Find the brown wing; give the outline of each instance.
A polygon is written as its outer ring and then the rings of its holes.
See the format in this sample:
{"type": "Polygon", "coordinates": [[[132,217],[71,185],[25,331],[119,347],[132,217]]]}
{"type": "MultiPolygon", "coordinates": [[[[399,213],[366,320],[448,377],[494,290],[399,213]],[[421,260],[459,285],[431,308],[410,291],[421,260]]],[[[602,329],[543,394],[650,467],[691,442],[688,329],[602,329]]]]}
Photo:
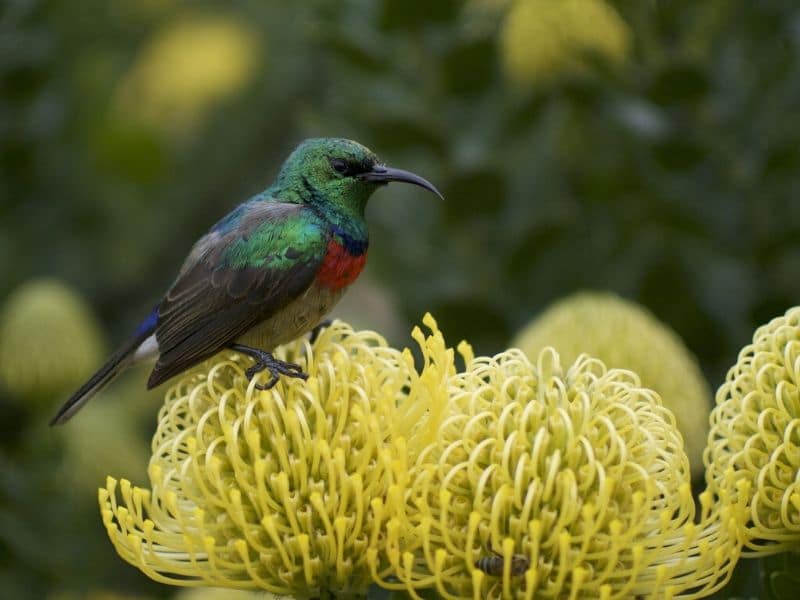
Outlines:
{"type": "Polygon", "coordinates": [[[278,312],[310,286],[324,257],[327,244],[327,230],[309,210],[299,205],[263,201],[244,204],[232,216],[221,222],[196,244],[186,261],[178,277],[159,307],[156,334],[160,355],[148,381],[148,387],[153,387],[211,356],[238,338],[254,326],[278,312]]]}

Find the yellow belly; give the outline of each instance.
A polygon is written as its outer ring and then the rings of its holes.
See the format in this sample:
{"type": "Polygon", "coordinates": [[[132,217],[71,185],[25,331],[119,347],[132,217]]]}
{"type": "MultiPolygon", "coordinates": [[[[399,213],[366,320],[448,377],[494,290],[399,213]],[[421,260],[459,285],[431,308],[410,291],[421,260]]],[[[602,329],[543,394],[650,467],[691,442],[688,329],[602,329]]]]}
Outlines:
{"type": "Polygon", "coordinates": [[[308,290],[275,315],[254,327],[236,341],[241,344],[269,351],[276,346],[293,340],[308,332],[323,320],[343,294],[344,289],[333,291],[327,288],[313,284],[308,290]]]}

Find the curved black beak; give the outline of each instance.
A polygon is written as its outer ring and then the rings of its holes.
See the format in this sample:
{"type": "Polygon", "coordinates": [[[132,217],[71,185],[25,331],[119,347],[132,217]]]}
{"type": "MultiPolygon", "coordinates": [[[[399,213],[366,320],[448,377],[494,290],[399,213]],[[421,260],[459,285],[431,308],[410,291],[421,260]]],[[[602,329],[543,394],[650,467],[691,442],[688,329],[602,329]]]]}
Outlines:
{"type": "Polygon", "coordinates": [[[425,179],[420,176],[408,171],[380,165],[375,165],[370,171],[357,175],[361,180],[379,183],[400,182],[410,183],[419,186],[435,194],[443,200],[442,194],[437,190],[435,186],[425,179]]]}

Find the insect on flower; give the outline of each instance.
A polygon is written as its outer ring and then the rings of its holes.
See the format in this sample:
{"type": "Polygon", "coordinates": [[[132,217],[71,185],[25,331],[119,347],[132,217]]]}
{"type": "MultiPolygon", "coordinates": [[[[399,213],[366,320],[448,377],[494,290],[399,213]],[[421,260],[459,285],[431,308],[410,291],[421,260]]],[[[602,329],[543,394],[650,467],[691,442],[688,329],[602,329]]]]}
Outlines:
{"type": "MultiPolygon", "coordinates": [[[[493,555],[483,556],[476,560],[474,566],[488,575],[497,577],[502,576],[505,560],[502,554],[492,548],[488,548],[493,555]]],[[[522,554],[511,554],[510,575],[514,577],[522,575],[530,568],[530,559],[526,556],[522,554]]]]}

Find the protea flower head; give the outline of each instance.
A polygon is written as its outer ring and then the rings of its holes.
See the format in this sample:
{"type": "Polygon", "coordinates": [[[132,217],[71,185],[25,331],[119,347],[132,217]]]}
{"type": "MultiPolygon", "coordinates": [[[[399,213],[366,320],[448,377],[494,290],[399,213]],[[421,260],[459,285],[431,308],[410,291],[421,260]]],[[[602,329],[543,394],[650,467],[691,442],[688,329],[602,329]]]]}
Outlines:
{"type": "Polygon", "coordinates": [[[712,393],[694,357],[676,333],[643,307],[610,293],[582,292],[560,301],[547,309],[518,335],[512,344],[520,348],[533,360],[545,346],[552,346],[558,351],[565,364],[571,363],[583,352],[603,361],[608,367],[632,370],[641,378],[642,385],[658,393],[664,406],[672,411],[683,438],[693,474],[701,475],[703,467],[702,456],[709,430],[708,417],[711,407],[712,393]]]}
{"type": "Polygon", "coordinates": [[[535,84],[559,75],[580,73],[586,70],[592,59],[599,59],[610,65],[622,63],[628,55],[631,37],[629,28],[610,3],[603,0],[519,0],[511,5],[501,31],[501,51],[505,70],[511,80],[519,84],[535,84]]]}
{"type": "Polygon", "coordinates": [[[709,487],[723,490],[747,504],[746,535],[746,552],[751,555],[768,554],[800,548],[800,307],[795,307],[756,330],[752,342],[741,350],[737,362],[728,372],[725,383],[718,390],[715,407],[712,413],[708,448],[705,454],[709,487]]]}
{"type": "Polygon", "coordinates": [[[608,370],[601,361],[583,356],[565,370],[553,348],[542,349],[533,365],[520,350],[510,350],[492,358],[473,358],[465,347],[466,370],[447,380],[447,401],[434,442],[421,451],[411,465],[405,501],[387,522],[386,552],[390,568],[374,575],[386,588],[405,589],[416,598],[427,588],[448,599],[519,598],[569,598],[700,597],[723,585],[735,565],[741,545],[735,505],[725,502],[714,504],[709,493],[701,497],[702,515],[696,524],[687,459],[672,414],[660,404],[657,394],[641,386],[638,376],[626,370],[608,370]]]}
{"type": "Polygon", "coordinates": [[[407,448],[422,448],[431,441],[431,428],[426,425],[445,390],[442,381],[453,373],[440,370],[432,355],[447,353],[438,331],[422,339],[426,366],[418,374],[411,353],[390,348],[380,336],[370,331],[356,332],[339,321],[323,331],[313,346],[302,340],[276,350],[278,357],[300,363],[310,376],[308,380],[284,379],[272,390],[260,391],[243,375],[248,359],[225,352],[187,374],[170,389],[160,413],[149,470],[150,491],[111,478],[99,494],[103,518],[112,542],[121,556],[157,581],[178,585],[255,588],[303,599],[330,592],[341,598],[364,594],[371,581],[371,570],[383,568],[366,559],[377,555],[385,539],[384,528],[391,505],[401,502],[407,474],[407,448]]]}
{"type": "Polygon", "coordinates": [[[0,316],[0,381],[16,396],[28,400],[52,401],[81,382],[103,357],[103,344],[96,321],[83,299],[64,283],[54,279],[38,279],[27,282],[14,291],[6,301],[0,316]]]}

